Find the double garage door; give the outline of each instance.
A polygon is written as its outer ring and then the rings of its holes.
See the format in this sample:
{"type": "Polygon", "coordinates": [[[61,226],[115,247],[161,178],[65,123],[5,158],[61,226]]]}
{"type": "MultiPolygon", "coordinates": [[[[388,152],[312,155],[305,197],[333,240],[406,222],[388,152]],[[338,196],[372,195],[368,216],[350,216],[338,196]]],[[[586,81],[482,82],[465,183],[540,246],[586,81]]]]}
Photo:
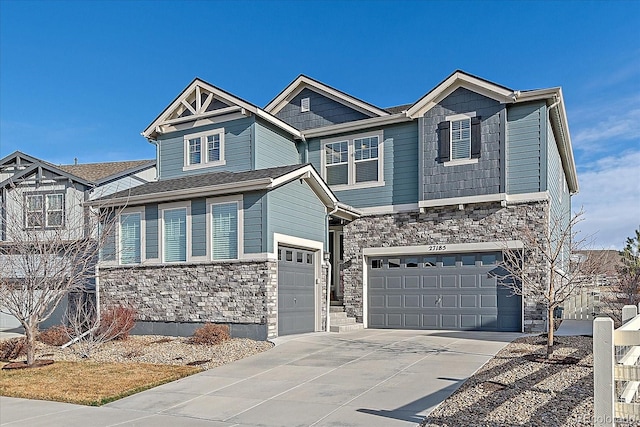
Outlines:
{"type": "Polygon", "coordinates": [[[315,276],[314,253],[306,250],[289,247],[280,246],[278,250],[278,335],[284,335],[308,332],[313,332],[315,328],[315,300],[314,296],[315,284],[315,276]]]}
{"type": "Polygon", "coordinates": [[[400,256],[396,257],[368,257],[368,325],[372,328],[427,329],[507,331],[521,331],[521,299],[502,284],[498,278],[503,271],[499,266],[502,255],[498,252],[486,253],[474,253],[400,256]]]}

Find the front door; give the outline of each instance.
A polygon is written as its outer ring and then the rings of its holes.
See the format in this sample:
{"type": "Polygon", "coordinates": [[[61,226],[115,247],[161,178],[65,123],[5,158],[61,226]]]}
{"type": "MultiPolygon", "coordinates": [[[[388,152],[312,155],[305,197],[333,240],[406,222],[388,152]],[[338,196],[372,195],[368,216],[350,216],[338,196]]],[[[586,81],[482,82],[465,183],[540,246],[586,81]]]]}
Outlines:
{"type": "Polygon", "coordinates": [[[340,228],[335,228],[329,232],[329,246],[331,269],[332,273],[331,282],[331,301],[343,301],[343,293],[344,287],[342,279],[341,270],[343,262],[344,244],[344,238],[341,226],[340,228]]]}

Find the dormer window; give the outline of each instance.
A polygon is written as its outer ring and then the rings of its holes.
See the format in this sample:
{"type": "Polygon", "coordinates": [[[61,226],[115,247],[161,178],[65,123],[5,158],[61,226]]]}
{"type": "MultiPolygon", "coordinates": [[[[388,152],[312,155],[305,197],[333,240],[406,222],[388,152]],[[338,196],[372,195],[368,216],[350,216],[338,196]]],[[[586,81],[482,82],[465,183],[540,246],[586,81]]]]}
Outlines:
{"type": "Polygon", "coordinates": [[[224,129],[217,129],[215,130],[186,135],[184,137],[184,147],[185,153],[183,170],[188,170],[209,167],[225,165],[224,152],[224,129]]]}
{"type": "Polygon", "coordinates": [[[301,112],[306,112],[310,111],[310,98],[308,97],[301,99],[301,112]]]}

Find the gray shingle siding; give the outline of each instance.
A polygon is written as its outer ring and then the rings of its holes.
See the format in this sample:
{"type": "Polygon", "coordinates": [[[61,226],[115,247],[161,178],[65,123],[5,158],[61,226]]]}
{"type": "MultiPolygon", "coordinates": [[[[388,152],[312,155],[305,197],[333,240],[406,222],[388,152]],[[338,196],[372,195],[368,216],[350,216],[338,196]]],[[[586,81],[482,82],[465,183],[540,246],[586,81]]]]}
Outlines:
{"type": "Polygon", "coordinates": [[[424,142],[422,155],[423,171],[422,196],[424,200],[501,193],[502,172],[501,167],[501,155],[503,155],[504,135],[502,122],[506,117],[505,106],[496,101],[463,88],[459,88],[427,112],[422,121],[424,142]],[[482,118],[481,129],[481,154],[477,163],[451,166],[446,166],[438,160],[438,125],[446,116],[474,112],[482,118]]]}
{"type": "Polygon", "coordinates": [[[275,115],[280,119],[297,129],[304,130],[364,119],[370,117],[353,109],[307,88],[304,88],[298,95],[291,99],[287,105],[275,115]],[[310,111],[306,112],[301,112],[301,99],[310,97],[310,111]]]}

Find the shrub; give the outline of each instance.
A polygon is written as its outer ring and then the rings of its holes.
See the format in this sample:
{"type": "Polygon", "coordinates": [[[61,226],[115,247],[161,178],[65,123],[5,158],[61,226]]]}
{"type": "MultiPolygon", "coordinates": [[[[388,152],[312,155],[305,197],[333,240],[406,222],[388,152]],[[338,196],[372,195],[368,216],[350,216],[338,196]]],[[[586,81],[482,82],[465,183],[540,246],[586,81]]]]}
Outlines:
{"type": "Polygon", "coordinates": [[[63,325],[58,325],[49,328],[39,333],[37,337],[38,341],[42,342],[48,345],[55,346],[61,346],[67,343],[71,338],[69,338],[73,335],[71,329],[63,325]]]}
{"type": "Polygon", "coordinates": [[[229,334],[229,329],[228,325],[223,325],[207,323],[203,326],[195,330],[192,337],[189,339],[189,343],[194,344],[207,344],[212,345],[219,344],[231,338],[229,334]]]}
{"type": "Polygon", "coordinates": [[[26,338],[22,337],[19,337],[1,341],[0,342],[0,360],[7,361],[15,359],[19,357],[27,354],[27,343],[26,338]]]}
{"type": "Polygon", "coordinates": [[[94,335],[104,337],[105,342],[113,339],[124,340],[128,338],[130,332],[135,325],[136,311],[133,307],[121,305],[117,305],[105,308],[101,313],[100,323],[94,335]]]}

